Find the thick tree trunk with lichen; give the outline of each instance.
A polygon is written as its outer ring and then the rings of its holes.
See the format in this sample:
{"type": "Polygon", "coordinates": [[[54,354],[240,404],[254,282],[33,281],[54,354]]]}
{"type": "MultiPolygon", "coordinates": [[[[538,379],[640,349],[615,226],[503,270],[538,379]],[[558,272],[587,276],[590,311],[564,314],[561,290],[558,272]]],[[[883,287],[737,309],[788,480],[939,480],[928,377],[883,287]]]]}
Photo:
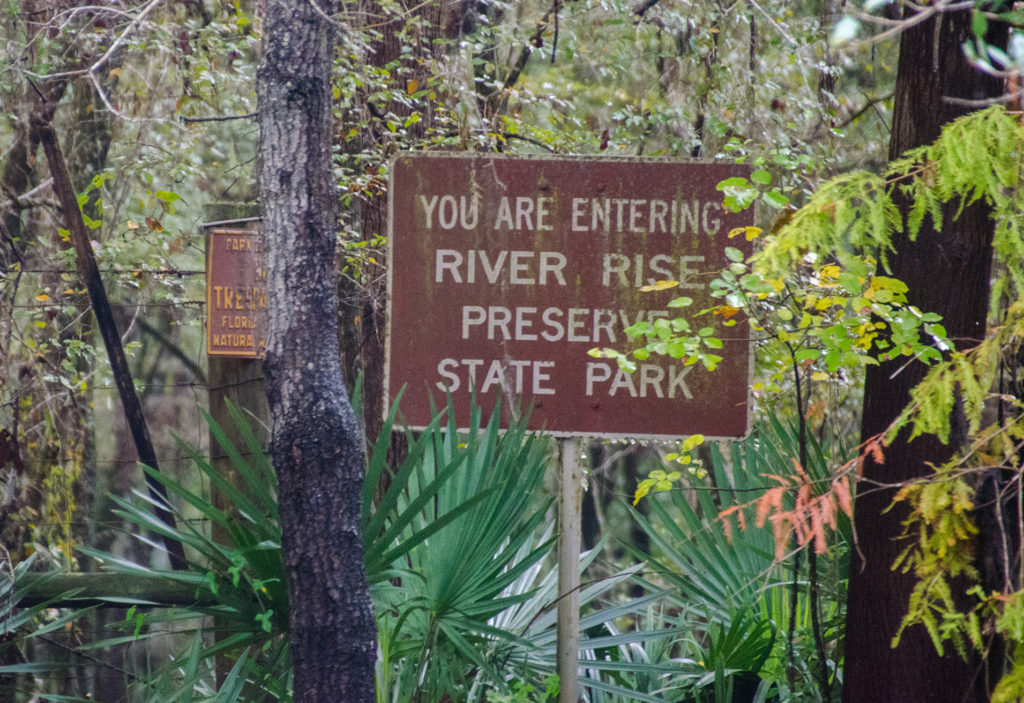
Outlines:
{"type": "MultiPolygon", "coordinates": [[[[947,447],[931,436],[907,442],[905,432],[886,448],[884,465],[865,457],[864,477],[854,510],[858,544],[852,558],[848,604],[843,700],[852,703],[931,703],[935,701],[965,702],[987,700],[981,689],[980,661],[963,661],[953,651],[940,658],[927,632],[920,625],[905,630],[896,649],[891,646],[907,607],[915,576],[890,569],[907,544],[896,540],[907,512],[899,509],[888,510],[895,490],[877,488],[921,478],[953,455],[954,441],[947,447]]],[[[909,285],[908,300],[921,309],[940,313],[949,336],[963,349],[978,343],[985,336],[993,224],[982,203],[967,208],[955,219],[957,203],[946,208],[941,232],[924,226],[914,242],[900,236],[895,243],[897,251],[890,259],[894,275],[909,285]]],[[[1001,94],[1001,83],[971,67],[960,48],[971,35],[971,12],[944,13],[907,31],[902,37],[890,158],[937,138],[943,125],[971,109],[946,98],[982,100],[1001,94]]],[[[924,377],[925,366],[896,361],[868,368],[861,436],[865,441],[884,431],[909,400],[909,391],[924,377]]]]}
{"type": "MultiPolygon", "coordinates": [[[[296,701],[372,702],[374,698],[375,623],[364,568],[359,523],[364,457],[361,431],[349,403],[341,371],[338,337],[335,265],[337,194],[331,168],[331,100],[332,26],[306,0],[268,0],[265,6],[263,57],[258,76],[261,169],[260,176],[267,268],[269,338],[265,364],[267,394],[272,425],[271,452],[279,483],[279,503],[290,605],[290,630],[296,701]]],[[[318,7],[330,13],[331,3],[322,1],[318,7]]]]}

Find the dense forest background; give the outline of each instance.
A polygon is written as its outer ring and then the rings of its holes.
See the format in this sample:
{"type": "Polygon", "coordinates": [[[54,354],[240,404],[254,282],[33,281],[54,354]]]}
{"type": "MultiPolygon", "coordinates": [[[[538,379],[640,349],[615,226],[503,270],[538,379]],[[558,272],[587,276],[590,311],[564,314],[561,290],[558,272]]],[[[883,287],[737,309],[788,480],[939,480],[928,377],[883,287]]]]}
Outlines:
{"type": "MultiPolygon", "coordinates": [[[[300,25],[328,44],[329,146],[338,217],[334,270],[343,371],[368,447],[367,483],[357,503],[375,624],[376,656],[358,699],[429,701],[556,701],[553,443],[517,428],[500,435],[483,415],[466,437],[438,425],[411,437],[383,409],[388,162],[405,150],[695,158],[750,165],[751,177],[720,184],[727,207],[755,209],[754,256],[713,274],[721,306],[680,316],[726,323],[739,312],[755,346],[752,435],[741,442],[586,442],[580,696],[589,701],[854,701],[1019,700],[1024,693],[1021,602],[1020,380],[1021,285],[1019,71],[1024,63],[1020,13],[1010,3],[732,0],[477,0],[316,2],[8,0],[1,7],[5,45],[0,51],[0,542],[5,572],[0,692],[2,700],[318,700],[295,691],[290,645],[300,604],[287,594],[277,490],[281,461],[265,452],[270,423],[263,405],[217,411],[223,430],[201,412],[219,402],[224,376],[205,352],[205,228],[225,212],[255,213],[267,185],[268,65],[297,50],[300,25]],[[104,592],[103,608],[76,590],[38,598],[50,573],[103,571],[175,583],[174,595],[104,592]],[[121,409],[134,392],[152,440],[151,472],[139,468],[138,430],[121,409]],[[101,283],[115,328],[107,337],[94,294],[101,283]],[[131,381],[120,371],[110,344],[123,346],[131,381]],[[61,151],[71,182],[64,188],[53,156],[61,151]]],[[[639,328],[634,349],[604,350],[622,363],[665,351],[666,334],[639,328]]],[[[714,346],[673,326],[682,363],[707,363],[714,346]]],[[[310,614],[327,622],[338,613],[314,602],[310,614]]]]}

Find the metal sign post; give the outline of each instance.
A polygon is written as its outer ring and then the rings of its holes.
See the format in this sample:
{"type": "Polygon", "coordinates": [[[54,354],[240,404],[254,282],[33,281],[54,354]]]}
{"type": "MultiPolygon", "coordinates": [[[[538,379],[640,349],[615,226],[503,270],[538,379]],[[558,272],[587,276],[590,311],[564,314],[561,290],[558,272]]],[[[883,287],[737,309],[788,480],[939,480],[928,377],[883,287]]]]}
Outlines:
{"type": "Polygon", "coordinates": [[[580,457],[580,440],[573,438],[559,440],[561,460],[558,513],[558,591],[556,660],[560,686],[559,691],[559,703],[578,703],[579,623],[579,593],[580,583],[579,562],[581,553],[582,467],[580,457]]]}

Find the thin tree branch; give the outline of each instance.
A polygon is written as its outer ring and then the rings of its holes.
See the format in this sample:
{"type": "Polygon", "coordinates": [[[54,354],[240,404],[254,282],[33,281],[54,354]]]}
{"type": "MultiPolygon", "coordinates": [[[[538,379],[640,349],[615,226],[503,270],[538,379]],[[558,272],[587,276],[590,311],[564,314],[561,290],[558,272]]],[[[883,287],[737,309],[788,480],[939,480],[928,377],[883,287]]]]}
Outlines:
{"type": "Polygon", "coordinates": [[[967,99],[950,96],[943,96],[943,101],[956,105],[981,109],[996,104],[1010,103],[1021,98],[1024,94],[1024,90],[1020,90],[997,97],[986,99],[967,99]]]}
{"type": "Polygon", "coordinates": [[[890,91],[884,95],[873,98],[869,98],[867,102],[859,109],[837,126],[842,129],[854,122],[867,112],[878,104],[886,101],[893,97],[895,91],[890,91]]]}
{"type": "Polygon", "coordinates": [[[197,380],[204,385],[207,383],[207,377],[201,366],[188,356],[184,350],[160,330],[145,320],[146,319],[138,318],[137,323],[142,331],[152,337],[166,349],[169,353],[180,361],[193,376],[197,380]]]}
{"type": "Polygon", "coordinates": [[[552,153],[556,153],[557,150],[552,146],[532,137],[506,132],[502,132],[500,136],[505,140],[516,139],[529,143],[544,149],[552,153]]]}
{"type": "MultiPolygon", "coordinates": [[[[134,440],[140,462],[159,472],[156,455],[131,375],[112,310],[101,278],[68,169],[51,122],[54,106],[41,101],[31,116],[31,127],[37,134],[44,151],[54,182],[53,187],[62,204],[65,221],[73,243],[80,273],[86,285],[101,334],[106,347],[114,378],[120,394],[124,412],[134,440]]],[[[176,521],[168,507],[169,502],[165,486],[147,473],[146,481],[158,518],[171,528],[175,529],[176,521]]],[[[173,569],[182,571],[188,567],[182,543],[170,536],[163,534],[162,539],[173,569]]]]}
{"type": "MultiPolygon", "coordinates": [[[[34,195],[48,187],[53,183],[53,178],[51,177],[42,182],[37,186],[26,192],[15,196],[8,200],[0,204],[0,208],[6,208],[12,206],[20,208],[21,206],[20,201],[29,199],[34,195]]],[[[11,194],[8,189],[8,194],[11,194]]]]}
{"type": "Polygon", "coordinates": [[[181,121],[185,123],[218,122],[246,119],[250,119],[256,117],[259,113],[253,112],[237,115],[230,115],[203,117],[180,117],[181,121]]]}
{"type": "Polygon", "coordinates": [[[107,62],[135,27],[159,4],[163,0],[151,0],[133,19],[129,24],[116,38],[102,55],[90,67],[88,72],[92,75],[107,62]]]}
{"type": "Polygon", "coordinates": [[[898,21],[898,24],[862,42],[865,45],[880,43],[900,34],[909,29],[928,20],[935,15],[969,9],[975,7],[975,0],[970,0],[954,3],[949,0],[943,0],[933,5],[921,6],[917,8],[915,14],[898,21]]]}

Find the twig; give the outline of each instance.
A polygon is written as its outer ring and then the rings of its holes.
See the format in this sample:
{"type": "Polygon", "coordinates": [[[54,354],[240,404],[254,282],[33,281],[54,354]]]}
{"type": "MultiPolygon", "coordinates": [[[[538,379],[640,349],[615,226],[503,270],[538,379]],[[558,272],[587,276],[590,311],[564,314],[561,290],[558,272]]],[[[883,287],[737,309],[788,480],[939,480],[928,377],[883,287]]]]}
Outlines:
{"type": "Polygon", "coordinates": [[[129,118],[114,107],[99,80],[98,70],[105,65],[131,32],[162,0],[152,0],[138,13],[132,21],[116,38],[100,58],[93,63],[88,70],[89,77],[98,95],[111,114],[130,121],[139,121],[134,118],[129,118]]]}
{"type": "Polygon", "coordinates": [[[185,123],[218,122],[228,121],[232,120],[249,119],[256,117],[258,114],[256,111],[239,115],[229,115],[205,117],[180,117],[181,121],[185,123]]]}
{"type": "Polygon", "coordinates": [[[754,0],[750,0],[749,4],[758,11],[779,34],[791,45],[796,47],[801,45],[767,12],[754,0]]]}
{"type": "Polygon", "coordinates": [[[944,13],[973,8],[975,4],[974,0],[966,0],[962,2],[953,3],[948,0],[943,0],[934,5],[922,6],[917,6],[915,14],[899,21],[895,26],[861,42],[862,45],[876,44],[898,35],[911,28],[926,21],[936,15],[944,13]]]}
{"type": "Polygon", "coordinates": [[[335,19],[326,13],[315,0],[309,0],[310,5],[313,7],[314,11],[330,24],[336,27],[341,31],[347,32],[350,28],[345,24],[335,19]]]}
{"type": "Polygon", "coordinates": [[[1010,103],[1024,96],[1024,90],[1020,90],[997,97],[985,99],[968,99],[949,96],[943,96],[942,101],[955,105],[975,108],[983,108],[988,107],[994,104],[1010,103]]]}
{"type": "Polygon", "coordinates": [[[20,195],[14,197],[0,204],[0,208],[5,208],[13,205],[18,206],[20,201],[24,199],[28,199],[42,190],[50,186],[53,182],[53,177],[47,179],[32,189],[20,195]]]}
{"type": "Polygon", "coordinates": [[[61,79],[67,79],[86,75],[89,79],[107,110],[114,115],[129,122],[160,121],[158,120],[143,120],[127,116],[115,107],[101,84],[98,72],[111,58],[137,26],[159,5],[162,0],[150,0],[148,4],[138,12],[124,30],[120,32],[103,54],[86,69],[81,69],[39,76],[48,80],[61,79]]]}
{"type": "Polygon", "coordinates": [[[192,373],[194,378],[204,385],[207,383],[207,376],[201,367],[179,346],[159,329],[145,320],[140,318],[137,322],[141,330],[152,337],[162,345],[170,354],[176,358],[192,373]]]}
{"type": "Polygon", "coordinates": [[[552,146],[532,137],[508,132],[503,132],[499,135],[505,140],[516,139],[529,143],[544,149],[551,153],[557,153],[557,150],[552,146]]]}
{"type": "Polygon", "coordinates": [[[894,96],[895,91],[890,91],[884,95],[873,98],[869,98],[867,102],[859,109],[837,126],[841,129],[844,128],[858,119],[865,113],[879,103],[887,101],[894,96]]]}

